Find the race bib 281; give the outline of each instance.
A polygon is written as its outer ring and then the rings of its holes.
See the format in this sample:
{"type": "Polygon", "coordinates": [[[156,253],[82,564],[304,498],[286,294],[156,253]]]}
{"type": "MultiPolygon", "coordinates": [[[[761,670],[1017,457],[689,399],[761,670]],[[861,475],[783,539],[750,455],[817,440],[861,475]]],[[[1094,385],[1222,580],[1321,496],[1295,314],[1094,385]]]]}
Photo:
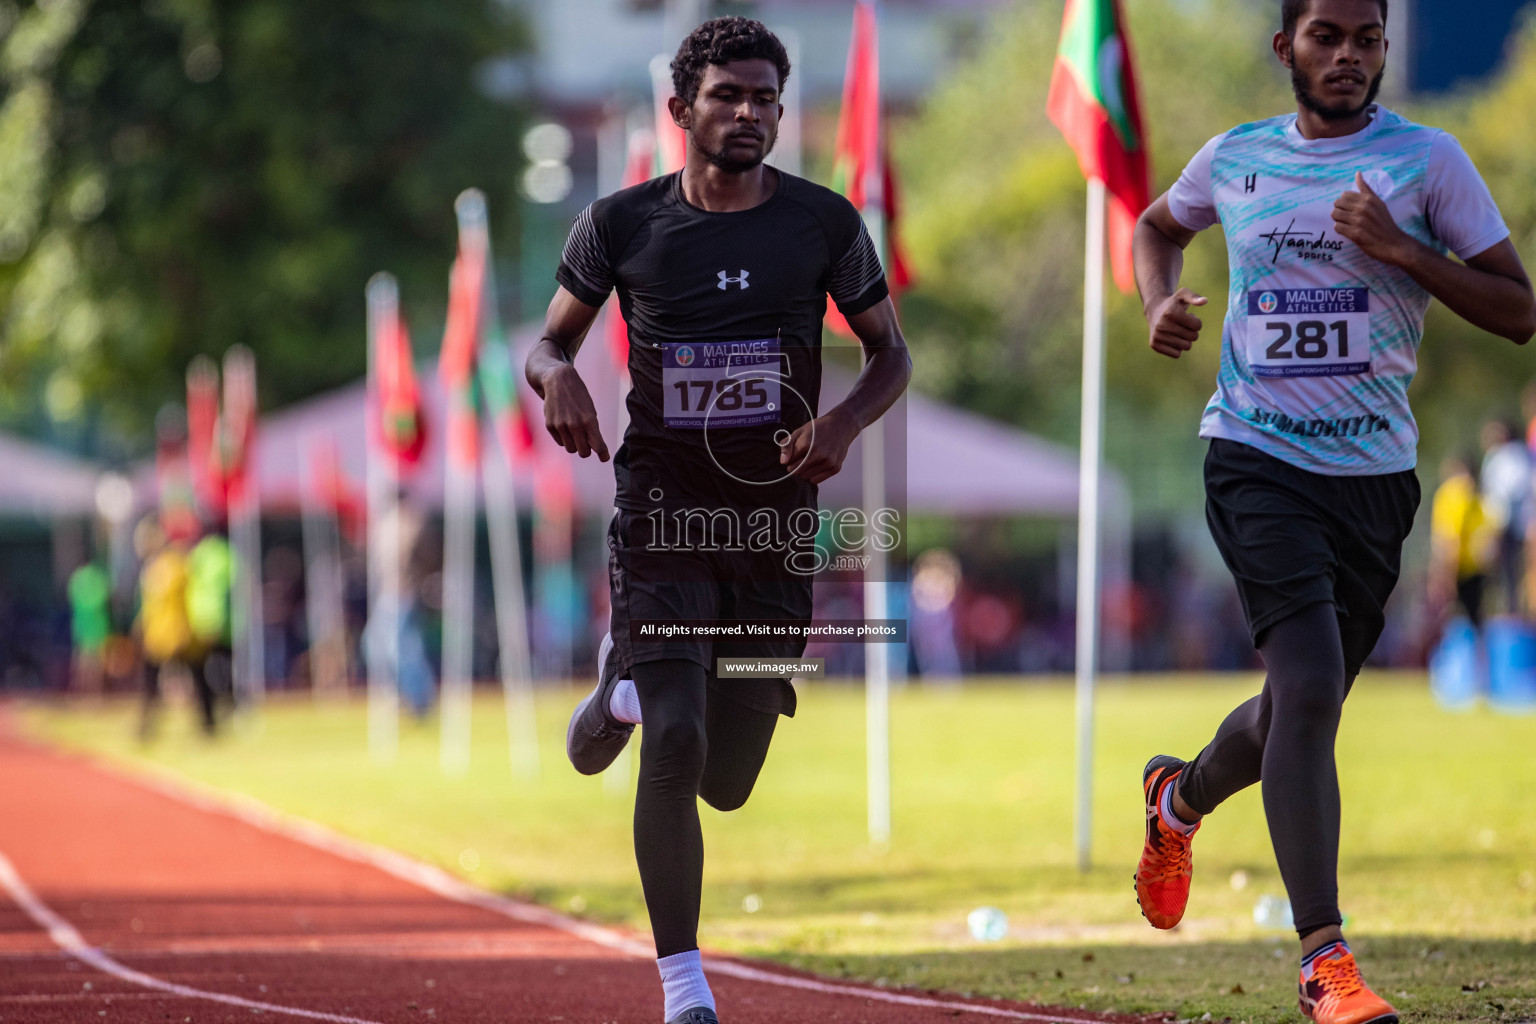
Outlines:
{"type": "Polygon", "coordinates": [[[1370,373],[1370,293],[1368,288],[1336,288],[1332,289],[1259,289],[1248,292],[1247,347],[1248,361],[1255,376],[1269,378],[1354,375],[1370,373]]]}

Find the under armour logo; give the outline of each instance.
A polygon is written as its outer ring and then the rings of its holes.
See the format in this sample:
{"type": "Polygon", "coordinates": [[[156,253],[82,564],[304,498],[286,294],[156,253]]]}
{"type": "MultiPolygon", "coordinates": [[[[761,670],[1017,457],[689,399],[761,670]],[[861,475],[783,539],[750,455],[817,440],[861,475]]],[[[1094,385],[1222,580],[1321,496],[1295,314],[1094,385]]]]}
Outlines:
{"type": "Polygon", "coordinates": [[[1245,193],[1250,194],[1256,192],[1259,174],[1255,173],[1245,177],[1245,193]]]}
{"type": "Polygon", "coordinates": [[[738,277],[729,277],[727,271],[721,270],[718,274],[719,281],[717,287],[721,290],[727,290],[730,284],[739,284],[742,290],[746,290],[749,286],[748,280],[749,272],[745,270],[741,270],[738,277]]]}

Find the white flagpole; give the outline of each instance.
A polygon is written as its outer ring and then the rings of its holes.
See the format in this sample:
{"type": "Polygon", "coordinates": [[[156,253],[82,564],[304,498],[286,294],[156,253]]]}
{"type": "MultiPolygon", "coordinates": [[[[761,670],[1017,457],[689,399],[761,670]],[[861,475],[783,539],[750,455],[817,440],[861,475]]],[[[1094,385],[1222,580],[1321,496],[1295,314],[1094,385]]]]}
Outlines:
{"type": "MultiPolygon", "coordinates": [[[[523,559],[513,478],[509,468],[512,451],[503,451],[506,464],[494,458],[483,459],[489,545],[491,550],[501,678],[512,771],[515,777],[537,779],[540,771],[525,593],[523,587],[523,559]]],[[[462,223],[472,225],[484,237],[485,279],[481,324],[499,315],[484,193],[472,188],[461,195],[456,204],[462,223]]]]}
{"type": "Polygon", "coordinates": [[[345,698],[347,682],[347,658],[344,631],[344,585],[340,550],[341,544],[340,527],[335,510],[326,506],[321,495],[322,478],[315,461],[322,456],[329,457],[334,450],[331,439],[308,436],[300,444],[300,485],[302,541],[305,557],[305,600],[309,637],[309,663],[312,697],[317,702],[345,698]]]}
{"type": "MultiPolygon", "coordinates": [[[[244,650],[235,649],[235,672],[243,666],[244,676],[240,706],[247,712],[259,712],[266,695],[266,677],[259,482],[256,473],[256,453],[253,441],[245,453],[245,485],[238,501],[230,510],[231,537],[240,566],[232,596],[232,604],[238,628],[244,637],[244,650]]],[[[249,348],[238,344],[226,351],[223,363],[224,413],[238,430],[254,430],[257,415],[255,357],[249,348]]]]}
{"type": "Polygon", "coordinates": [[[1091,868],[1095,685],[1098,671],[1100,595],[1101,474],[1102,470],[1105,372],[1104,366],[1105,334],[1106,188],[1096,177],[1088,182],[1080,468],[1076,675],[1077,786],[1076,793],[1075,840],[1079,871],[1086,872],[1091,868]]]}
{"type": "MultiPolygon", "coordinates": [[[[389,460],[371,442],[367,447],[369,612],[364,647],[367,672],[368,744],[371,756],[378,763],[392,763],[397,753],[399,702],[397,672],[400,661],[402,565],[402,534],[396,474],[389,460]]],[[[380,416],[382,368],[377,365],[380,335],[397,318],[398,290],[394,276],[381,272],[369,280],[366,292],[367,309],[369,416],[380,416]]]]}
{"type": "MultiPolygon", "coordinates": [[[[891,835],[890,733],[889,718],[889,645],[880,641],[869,641],[865,647],[868,815],[869,838],[872,845],[882,847],[889,843],[891,835]]],[[[887,559],[877,543],[872,525],[884,504],[885,488],[885,422],[881,418],[863,432],[863,479],[866,532],[865,616],[868,620],[888,619],[888,606],[886,589],[887,559]]]]}
{"type": "MultiPolygon", "coordinates": [[[[866,643],[866,737],[869,840],[874,847],[885,847],[891,839],[891,784],[889,711],[890,645],[873,641],[866,643]]],[[[865,617],[872,620],[888,618],[887,574],[889,565],[884,551],[877,545],[872,525],[887,499],[885,425],[883,417],[863,432],[863,501],[866,526],[865,617]]],[[[871,139],[866,142],[874,164],[865,169],[865,217],[876,251],[886,263],[883,184],[883,161],[879,103],[876,98],[877,114],[870,125],[871,139]]],[[[876,97],[879,93],[878,26],[871,41],[875,50],[873,57],[876,97]]],[[[878,7],[872,6],[878,18],[878,7]]]]}
{"type": "MultiPolygon", "coordinates": [[[[446,468],[443,619],[444,625],[440,703],[441,728],[440,767],[447,776],[462,776],[468,772],[470,758],[472,693],[476,507],[477,477],[472,467],[460,467],[450,450],[446,468]]],[[[478,249],[484,259],[483,272],[488,278],[491,273],[486,246],[484,201],[475,190],[466,190],[455,203],[461,246],[478,249]]],[[[446,396],[450,409],[456,400],[454,395],[446,396]]]]}

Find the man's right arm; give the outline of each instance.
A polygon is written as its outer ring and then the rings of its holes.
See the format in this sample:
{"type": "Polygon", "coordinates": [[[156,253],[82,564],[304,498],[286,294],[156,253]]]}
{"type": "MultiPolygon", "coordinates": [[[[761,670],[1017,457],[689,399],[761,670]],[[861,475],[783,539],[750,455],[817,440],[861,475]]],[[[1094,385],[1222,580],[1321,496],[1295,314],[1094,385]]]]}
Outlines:
{"type": "Polygon", "coordinates": [[[609,460],[609,451],[600,433],[595,405],[572,361],[601,309],[581,301],[563,286],[558,288],[548,310],[542,335],[529,354],[525,370],[528,383],[544,401],[546,428],[554,439],[568,451],[585,458],[595,452],[603,463],[609,460]]]}
{"type": "Polygon", "coordinates": [[[1205,306],[1207,298],[1179,285],[1184,263],[1184,251],[1197,234],[1180,223],[1171,213],[1168,194],[1163,194],[1139,218],[1134,235],[1133,254],[1137,281],[1150,329],[1150,346],[1155,352],[1176,359],[1191,348],[1198,338],[1203,322],[1188,311],[1190,306],[1205,306]]]}

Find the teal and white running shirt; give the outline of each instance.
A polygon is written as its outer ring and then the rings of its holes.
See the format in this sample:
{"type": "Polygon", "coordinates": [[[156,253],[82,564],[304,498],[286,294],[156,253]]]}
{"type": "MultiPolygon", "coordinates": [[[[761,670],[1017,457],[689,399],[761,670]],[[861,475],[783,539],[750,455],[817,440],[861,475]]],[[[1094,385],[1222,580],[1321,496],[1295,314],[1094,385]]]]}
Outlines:
{"type": "Polygon", "coordinates": [[[1231,281],[1218,385],[1201,421],[1200,436],[1243,442],[1308,471],[1332,475],[1384,474],[1415,468],[1418,431],[1407,402],[1430,295],[1405,272],[1371,258],[1338,233],[1331,216],[1336,200],[1354,185],[1357,171],[1387,204],[1400,228],[1423,243],[1467,260],[1510,236],[1487,187],[1455,137],[1376,106],[1369,126],[1348,137],[1308,140],[1299,133],[1295,113],[1235,128],[1204,145],[1167,196],[1173,217],[1191,231],[1222,224],[1228,244],[1231,281]]]}

